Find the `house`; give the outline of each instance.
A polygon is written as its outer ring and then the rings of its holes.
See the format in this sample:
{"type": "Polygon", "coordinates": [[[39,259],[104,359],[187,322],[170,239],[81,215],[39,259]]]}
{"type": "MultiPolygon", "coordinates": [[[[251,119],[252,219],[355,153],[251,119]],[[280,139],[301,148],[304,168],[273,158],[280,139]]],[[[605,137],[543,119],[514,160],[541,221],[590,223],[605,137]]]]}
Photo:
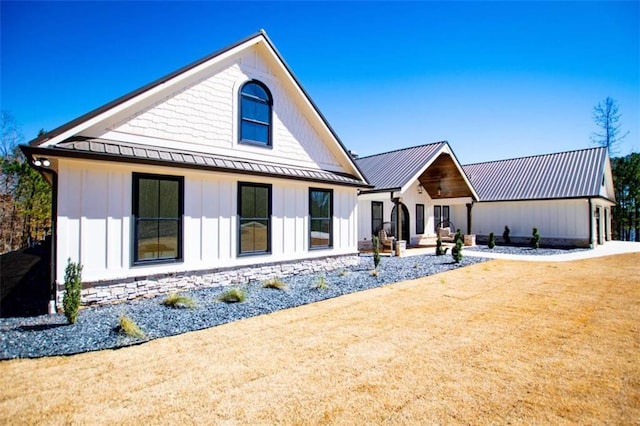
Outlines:
{"type": "MultiPolygon", "coordinates": [[[[530,241],[533,227],[537,227],[544,245],[567,247],[591,247],[611,239],[611,207],[616,204],[608,149],[602,147],[481,163],[460,166],[448,142],[438,142],[360,158],[355,161],[375,188],[361,190],[358,199],[359,222],[358,227],[358,243],[360,248],[371,248],[371,238],[384,223],[390,222],[392,234],[399,240],[415,245],[434,242],[439,227],[448,227],[452,232],[458,229],[481,242],[486,242],[492,232],[500,243],[505,227],[509,227],[511,242],[524,245],[530,241]],[[397,211],[402,213],[398,224],[397,211]]],[[[473,243],[473,238],[464,243],[473,243]]]]}
{"type": "Polygon", "coordinates": [[[557,246],[588,247],[603,243],[611,239],[611,207],[615,205],[615,196],[609,155],[605,147],[594,148],[466,165],[462,167],[479,196],[479,201],[473,205],[473,230],[479,241],[486,241],[490,232],[501,238],[505,226],[509,226],[511,239],[516,243],[530,241],[533,226],[538,228],[543,244],[557,246]]]}
{"type": "Polygon", "coordinates": [[[385,222],[391,222],[391,233],[400,241],[404,240],[412,245],[427,243],[435,243],[437,229],[443,227],[454,230],[459,229],[470,235],[470,210],[479,197],[458,161],[453,151],[447,142],[438,142],[355,159],[356,163],[366,176],[373,188],[361,190],[358,199],[359,222],[358,227],[358,243],[360,248],[371,248],[371,235],[376,235],[385,222]]]}
{"type": "Polygon", "coordinates": [[[67,259],[83,265],[83,303],[103,303],[178,290],[234,283],[340,267],[357,262],[357,192],[371,186],[328,123],[279,54],[263,30],[42,135],[21,148],[31,163],[52,183],[54,196],[52,300],[61,300],[67,259]]]}

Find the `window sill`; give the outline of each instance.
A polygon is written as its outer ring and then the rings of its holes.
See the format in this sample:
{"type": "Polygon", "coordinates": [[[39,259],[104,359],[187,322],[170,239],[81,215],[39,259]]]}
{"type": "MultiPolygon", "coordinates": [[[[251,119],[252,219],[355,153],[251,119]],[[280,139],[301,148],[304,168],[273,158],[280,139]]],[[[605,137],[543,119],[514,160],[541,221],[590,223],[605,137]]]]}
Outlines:
{"type": "Polygon", "coordinates": [[[271,251],[267,251],[265,252],[253,252],[239,253],[237,254],[238,258],[245,257],[257,256],[264,255],[271,255],[272,253],[271,251]]]}
{"type": "Polygon", "coordinates": [[[172,264],[184,263],[182,258],[175,259],[171,258],[173,259],[157,259],[143,260],[133,261],[132,263],[132,267],[151,265],[172,264]]]}
{"type": "Polygon", "coordinates": [[[273,149],[273,148],[272,144],[266,144],[262,142],[242,139],[238,141],[239,144],[263,148],[268,149],[273,149]]]}

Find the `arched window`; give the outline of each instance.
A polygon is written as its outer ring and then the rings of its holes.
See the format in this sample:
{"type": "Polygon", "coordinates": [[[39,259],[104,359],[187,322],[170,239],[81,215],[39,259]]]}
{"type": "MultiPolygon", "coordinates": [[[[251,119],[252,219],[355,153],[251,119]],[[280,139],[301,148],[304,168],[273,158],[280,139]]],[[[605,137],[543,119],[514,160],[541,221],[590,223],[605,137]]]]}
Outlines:
{"type": "Polygon", "coordinates": [[[272,98],[268,89],[260,82],[253,80],[244,84],[240,91],[240,120],[239,139],[241,143],[257,144],[267,146],[271,146],[272,106],[272,98]]]}

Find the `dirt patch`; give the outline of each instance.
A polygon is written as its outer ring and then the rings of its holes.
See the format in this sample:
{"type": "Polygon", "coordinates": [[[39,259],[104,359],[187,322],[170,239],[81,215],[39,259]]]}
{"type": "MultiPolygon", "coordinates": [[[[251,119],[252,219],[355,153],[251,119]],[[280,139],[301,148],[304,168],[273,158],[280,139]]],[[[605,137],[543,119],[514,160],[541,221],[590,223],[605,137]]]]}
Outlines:
{"type": "Polygon", "coordinates": [[[135,347],[72,356],[0,362],[0,423],[114,423],[171,422],[244,424],[485,423],[635,423],[640,416],[640,363],[636,362],[640,347],[640,279],[638,272],[640,253],[565,263],[529,263],[498,260],[300,307],[180,336],[157,340],[135,347]]]}

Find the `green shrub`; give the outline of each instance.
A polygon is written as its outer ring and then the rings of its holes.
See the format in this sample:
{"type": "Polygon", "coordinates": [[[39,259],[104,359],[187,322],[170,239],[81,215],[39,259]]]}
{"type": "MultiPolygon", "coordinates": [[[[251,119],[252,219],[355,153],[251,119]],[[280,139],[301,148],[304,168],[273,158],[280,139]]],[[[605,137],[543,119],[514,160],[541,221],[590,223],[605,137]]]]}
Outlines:
{"type": "Polygon", "coordinates": [[[457,263],[461,262],[462,258],[463,258],[462,251],[463,244],[462,239],[458,238],[456,238],[455,246],[452,249],[452,256],[455,262],[457,263]]]}
{"type": "Polygon", "coordinates": [[[314,288],[320,290],[324,290],[328,289],[328,285],[326,281],[326,279],[324,275],[320,275],[317,279],[314,288]]]}
{"type": "Polygon", "coordinates": [[[122,314],[119,319],[118,331],[125,334],[130,337],[139,338],[143,338],[146,336],[139,327],[131,318],[126,315],[122,314]]]}
{"type": "Polygon", "coordinates": [[[488,247],[489,249],[493,249],[495,246],[495,237],[493,232],[492,231],[489,235],[488,247]]]}
{"type": "Polygon", "coordinates": [[[436,254],[437,256],[441,256],[446,254],[448,250],[448,248],[444,248],[444,250],[442,246],[442,241],[440,237],[437,238],[436,247],[436,254]]]}
{"type": "Polygon", "coordinates": [[[263,288],[269,288],[273,289],[284,290],[286,289],[286,285],[281,279],[277,278],[275,278],[264,281],[262,285],[263,288]]]}
{"type": "Polygon", "coordinates": [[[535,249],[539,248],[540,240],[540,235],[537,228],[535,227],[533,227],[532,232],[531,246],[535,249]]]}
{"type": "Polygon", "coordinates": [[[245,301],[246,295],[245,291],[239,288],[233,288],[224,292],[217,300],[227,303],[240,303],[245,301]]]}
{"type": "Polygon", "coordinates": [[[162,303],[163,305],[174,308],[194,308],[196,305],[193,299],[187,296],[179,295],[176,291],[168,295],[166,299],[162,303]]]}
{"type": "Polygon", "coordinates": [[[377,277],[379,276],[379,271],[376,269],[374,269],[369,272],[369,274],[370,276],[377,277]]]}
{"type": "Polygon", "coordinates": [[[509,244],[511,243],[510,236],[510,230],[508,226],[505,226],[502,236],[505,243],[505,244],[509,244]]]}
{"type": "Polygon", "coordinates": [[[67,266],[65,270],[65,293],[63,297],[63,303],[64,313],[69,323],[73,324],[76,322],[81,302],[82,279],[81,281],[82,266],[78,263],[71,262],[69,257],[67,266]]]}
{"type": "Polygon", "coordinates": [[[457,229],[454,239],[455,243],[456,241],[456,244],[459,239],[462,243],[464,240],[463,235],[461,231],[461,229],[457,229]]]}
{"type": "Polygon", "coordinates": [[[373,254],[374,268],[377,269],[379,265],[380,261],[379,246],[379,239],[377,236],[373,236],[372,240],[373,246],[373,254]]]}
{"type": "Polygon", "coordinates": [[[345,269],[341,269],[338,273],[338,276],[341,277],[347,276],[349,273],[349,271],[345,269]]]}

